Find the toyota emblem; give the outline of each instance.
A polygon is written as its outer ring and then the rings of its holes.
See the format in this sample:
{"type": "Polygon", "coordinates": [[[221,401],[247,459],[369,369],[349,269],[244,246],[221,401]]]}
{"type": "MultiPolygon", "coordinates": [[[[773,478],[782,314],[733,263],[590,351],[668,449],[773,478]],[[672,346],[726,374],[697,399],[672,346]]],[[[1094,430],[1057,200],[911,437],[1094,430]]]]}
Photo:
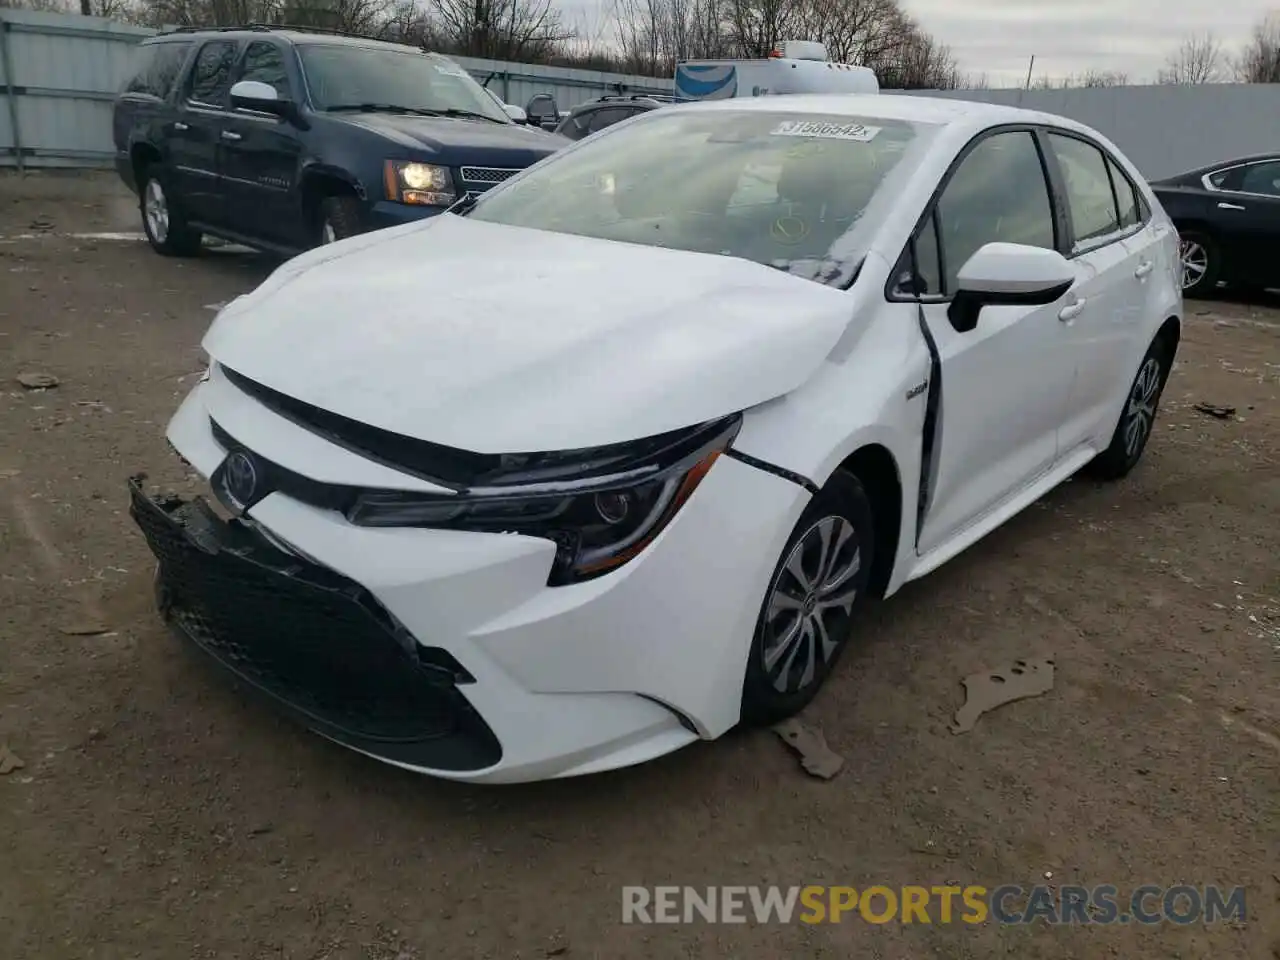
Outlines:
{"type": "Polygon", "coordinates": [[[246,452],[236,451],[227,456],[224,471],[226,492],[242,506],[249,504],[257,491],[258,483],[258,473],[252,458],[246,452]]]}

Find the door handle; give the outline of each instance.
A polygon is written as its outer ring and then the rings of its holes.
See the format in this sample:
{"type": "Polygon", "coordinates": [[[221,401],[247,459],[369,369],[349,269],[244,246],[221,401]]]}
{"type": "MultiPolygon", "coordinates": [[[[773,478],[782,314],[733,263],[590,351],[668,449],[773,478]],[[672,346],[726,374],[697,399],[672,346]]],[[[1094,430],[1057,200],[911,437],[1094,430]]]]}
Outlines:
{"type": "Polygon", "coordinates": [[[1217,205],[1219,209],[1225,210],[1244,211],[1246,207],[1232,203],[1224,202],[1219,202],[1217,205]]]}
{"type": "Polygon", "coordinates": [[[1142,261],[1135,270],[1134,276],[1140,279],[1145,277],[1152,272],[1154,265],[1152,261],[1142,261]]]}
{"type": "Polygon", "coordinates": [[[174,123],[173,128],[176,131],[180,132],[188,130],[189,126],[185,123],[179,121],[174,123]]]}
{"type": "Polygon", "coordinates": [[[231,131],[225,130],[221,132],[221,138],[225,140],[234,142],[242,140],[241,134],[231,131]]]}
{"type": "Polygon", "coordinates": [[[1086,303],[1086,298],[1079,298],[1061,309],[1058,315],[1060,320],[1064,322],[1069,322],[1073,320],[1082,313],[1086,303]]]}

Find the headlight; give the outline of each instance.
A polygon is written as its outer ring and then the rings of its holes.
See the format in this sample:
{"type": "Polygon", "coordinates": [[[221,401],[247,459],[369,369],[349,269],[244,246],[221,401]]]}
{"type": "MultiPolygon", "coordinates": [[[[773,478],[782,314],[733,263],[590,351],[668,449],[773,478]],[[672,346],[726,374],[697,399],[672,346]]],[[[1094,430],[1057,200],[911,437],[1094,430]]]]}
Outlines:
{"type": "Polygon", "coordinates": [[[495,532],[512,532],[552,539],[558,547],[549,583],[554,586],[587,580],[618,568],[643,551],[671,521],[736,435],[742,419],[734,416],[631,445],[515,458],[519,463],[476,486],[453,495],[436,496],[391,492],[370,492],[360,495],[346,515],[352,523],[368,526],[415,526],[495,532]]]}
{"type": "Polygon", "coordinates": [[[390,201],[416,205],[448,206],[454,203],[457,198],[451,173],[447,167],[419,162],[387,160],[385,164],[384,175],[387,197],[390,201]]]}

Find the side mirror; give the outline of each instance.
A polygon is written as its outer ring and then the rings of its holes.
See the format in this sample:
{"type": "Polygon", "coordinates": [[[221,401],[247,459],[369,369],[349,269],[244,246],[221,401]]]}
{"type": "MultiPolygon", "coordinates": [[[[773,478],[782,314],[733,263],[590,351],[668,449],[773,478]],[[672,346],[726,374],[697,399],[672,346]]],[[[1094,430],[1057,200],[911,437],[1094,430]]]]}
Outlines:
{"type": "Polygon", "coordinates": [[[503,103],[503,108],[509,117],[517,124],[527,124],[528,120],[528,116],[525,110],[516,105],[503,103]]]}
{"type": "Polygon", "coordinates": [[[259,81],[243,80],[234,84],[230,91],[230,98],[233,107],[273,114],[285,117],[292,115],[293,106],[292,102],[280,98],[275,88],[269,84],[259,81]]]}
{"type": "Polygon", "coordinates": [[[994,242],[981,246],[960,269],[956,293],[949,308],[948,317],[957,332],[968,332],[976,327],[980,312],[985,306],[1008,305],[1038,306],[1051,304],[1064,295],[1077,280],[1075,268],[1057,251],[1028,245],[994,242]]]}

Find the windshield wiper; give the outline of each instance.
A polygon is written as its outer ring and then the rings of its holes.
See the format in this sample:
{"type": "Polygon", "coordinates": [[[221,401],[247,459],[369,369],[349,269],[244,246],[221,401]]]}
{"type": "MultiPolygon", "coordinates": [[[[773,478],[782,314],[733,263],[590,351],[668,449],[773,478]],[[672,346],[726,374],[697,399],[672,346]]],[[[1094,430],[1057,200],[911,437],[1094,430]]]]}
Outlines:
{"type": "Polygon", "coordinates": [[[506,122],[485,114],[477,112],[454,108],[448,108],[448,109],[437,111],[437,115],[456,118],[461,118],[485,120],[494,123],[502,124],[506,122]]]}
{"type": "Polygon", "coordinates": [[[410,114],[428,116],[440,116],[440,112],[422,108],[418,108],[386,103],[362,103],[358,104],[338,104],[327,107],[325,112],[385,112],[410,114]]]}
{"type": "Polygon", "coordinates": [[[442,110],[385,103],[362,103],[358,104],[338,104],[327,107],[325,112],[382,112],[406,114],[420,116],[477,119],[486,120],[493,123],[501,123],[505,122],[480,113],[452,108],[442,110]]]}

